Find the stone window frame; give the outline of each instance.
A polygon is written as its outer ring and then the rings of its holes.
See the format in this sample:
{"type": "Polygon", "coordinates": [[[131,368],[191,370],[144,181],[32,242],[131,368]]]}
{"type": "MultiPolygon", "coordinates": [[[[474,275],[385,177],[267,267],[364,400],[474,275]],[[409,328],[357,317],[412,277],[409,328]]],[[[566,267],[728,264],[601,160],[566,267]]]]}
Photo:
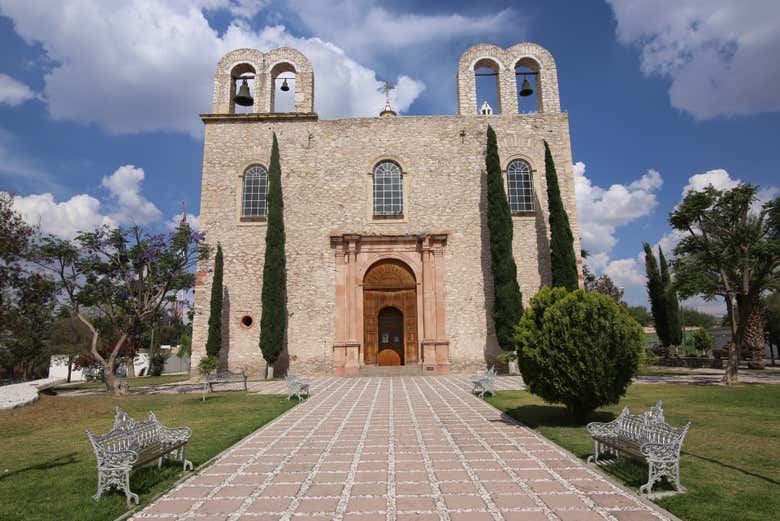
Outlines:
{"type": "Polygon", "coordinates": [[[236,202],[236,218],[240,226],[265,226],[267,223],[267,216],[257,217],[248,217],[243,215],[243,199],[244,177],[247,170],[251,167],[257,165],[262,166],[268,173],[268,166],[262,161],[258,160],[254,160],[243,163],[240,169],[237,177],[236,202]]]}
{"type": "Polygon", "coordinates": [[[409,223],[409,185],[407,178],[409,173],[405,168],[403,163],[397,156],[391,155],[383,155],[376,158],[370,163],[370,167],[368,171],[367,196],[367,213],[369,222],[373,224],[388,224],[409,223]],[[378,216],[374,215],[373,209],[374,168],[384,161],[391,161],[397,164],[401,171],[402,197],[403,210],[401,216],[378,216]]]}
{"type": "Polygon", "coordinates": [[[530,167],[532,179],[533,198],[534,210],[525,212],[511,212],[512,218],[518,220],[534,218],[539,210],[539,202],[537,196],[539,192],[539,179],[538,170],[535,168],[534,163],[528,155],[517,153],[508,157],[505,161],[502,171],[505,192],[507,197],[507,204],[509,204],[508,165],[515,160],[524,160],[530,167]]]}

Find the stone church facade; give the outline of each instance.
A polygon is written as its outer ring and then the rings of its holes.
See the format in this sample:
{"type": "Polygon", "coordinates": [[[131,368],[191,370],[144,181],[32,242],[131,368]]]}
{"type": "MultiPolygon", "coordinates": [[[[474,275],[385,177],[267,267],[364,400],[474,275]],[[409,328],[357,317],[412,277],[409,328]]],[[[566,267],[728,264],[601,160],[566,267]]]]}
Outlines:
{"type": "MultiPolygon", "coordinates": [[[[522,43],[506,49],[480,43],[464,52],[457,67],[458,115],[396,116],[389,106],[377,117],[321,120],[314,111],[314,71],[306,56],[288,47],[267,52],[244,48],[230,52],[217,64],[212,112],[201,116],[205,126],[200,226],[211,246],[221,243],[224,253],[223,359],[230,369],[263,375],[266,366],[259,349],[262,277],[265,244],[267,175],[273,132],[279,141],[286,236],[288,320],[287,348],[275,370],[301,374],[352,374],[374,365],[401,365],[439,373],[482,370],[499,352],[491,320],[492,284],[486,215],[485,145],[488,123],[495,129],[513,214],[514,232],[513,246],[524,303],[551,280],[546,185],[544,171],[544,140],[548,142],[557,167],[560,189],[575,238],[578,234],[568,116],[560,110],[556,64],[549,51],[535,44],[522,43]],[[494,70],[498,103],[497,114],[478,114],[475,70],[494,70]],[[517,66],[533,71],[538,110],[528,114],[518,114],[517,66]],[[274,112],[276,83],[286,77],[294,78],[294,111],[274,112]],[[244,76],[252,92],[251,110],[238,114],[234,100],[244,76]]],[[[193,328],[193,371],[205,353],[214,255],[198,267],[193,328]]]]}

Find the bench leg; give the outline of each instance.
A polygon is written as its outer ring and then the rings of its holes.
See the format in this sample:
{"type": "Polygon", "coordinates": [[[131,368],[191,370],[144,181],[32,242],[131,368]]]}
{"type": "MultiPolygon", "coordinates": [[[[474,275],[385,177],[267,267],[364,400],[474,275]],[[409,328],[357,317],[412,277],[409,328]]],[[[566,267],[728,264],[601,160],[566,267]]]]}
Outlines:
{"type": "Polygon", "coordinates": [[[180,459],[182,463],[184,472],[185,471],[190,470],[193,470],[193,466],[192,462],[191,462],[185,458],[185,446],[183,446],[179,449],[180,453],[180,459]]]}
{"type": "Polygon", "coordinates": [[[594,454],[588,457],[587,462],[588,463],[597,463],[598,459],[600,455],[600,444],[599,442],[594,440],[594,454]]]}

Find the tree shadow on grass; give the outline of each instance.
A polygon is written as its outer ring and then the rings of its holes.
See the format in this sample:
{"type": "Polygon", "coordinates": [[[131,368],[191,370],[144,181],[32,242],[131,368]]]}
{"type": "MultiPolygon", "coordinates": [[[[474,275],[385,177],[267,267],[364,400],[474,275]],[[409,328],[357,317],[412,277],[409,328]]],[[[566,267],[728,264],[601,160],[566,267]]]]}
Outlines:
{"type": "Polygon", "coordinates": [[[568,413],[565,407],[548,405],[524,405],[512,409],[508,409],[505,413],[528,427],[535,429],[539,427],[572,427],[583,426],[590,422],[607,422],[612,421],[615,417],[614,413],[603,411],[595,411],[589,414],[584,422],[576,422],[568,413]]]}
{"type": "Polygon", "coordinates": [[[78,453],[76,452],[72,452],[51,459],[47,461],[34,465],[32,465],[4,473],[0,477],[0,481],[22,473],[37,470],[46,470],[62,466],[74,464],[78,463],[80,460],[76,457],[78,453]]]}
{"type": "Polygon", "coordinates": [[[682,451],[683,455],[691,457],[727,468],[755,478],[760,479],[775,485],[780,485],[780,481],[737,467],[708,457],[702,456],[686,451],[682,451]]]}

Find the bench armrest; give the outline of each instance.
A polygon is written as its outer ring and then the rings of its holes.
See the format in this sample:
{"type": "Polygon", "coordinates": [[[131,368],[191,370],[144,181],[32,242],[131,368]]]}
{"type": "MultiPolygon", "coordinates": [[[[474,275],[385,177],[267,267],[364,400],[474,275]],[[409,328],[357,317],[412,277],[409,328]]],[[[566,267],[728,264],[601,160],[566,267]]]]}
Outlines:
{"type": "Polygon", "coordinates": [[[674,444],[645,443],[640,447],[640,451],[643,457],[649,461],[675,461],[679,458],[678,447],[674,444]]]}
{"type": "Polygon", "coordinates": [[[162,438],[168,441],[176,441],[189,440],[192,432],[191,428],[187,427],[183,427],[171,428],[163,426],[160,426],[160,431],[162,438]]]}
{"type": "Polygon", "coordinates": [[[138,458],[138,453],[132,450],[110,451],[100,448],[96,451],[98,455],[98,467],[105,469],[127,469],[131,468],[138,458]]]}
{"type": "Polygon", "coordinates": [[[588,423],[586,427],[588,431],[591,436],[612,436],[617,434],[617,425],[614,421],[612,422],[594,422],[588,423]]]}

